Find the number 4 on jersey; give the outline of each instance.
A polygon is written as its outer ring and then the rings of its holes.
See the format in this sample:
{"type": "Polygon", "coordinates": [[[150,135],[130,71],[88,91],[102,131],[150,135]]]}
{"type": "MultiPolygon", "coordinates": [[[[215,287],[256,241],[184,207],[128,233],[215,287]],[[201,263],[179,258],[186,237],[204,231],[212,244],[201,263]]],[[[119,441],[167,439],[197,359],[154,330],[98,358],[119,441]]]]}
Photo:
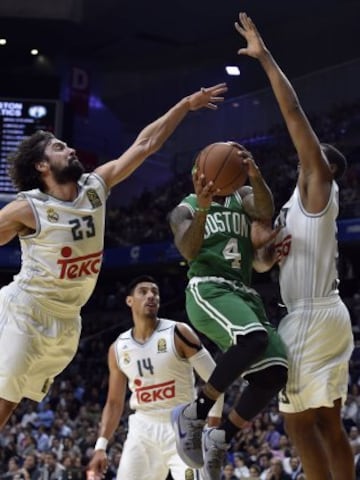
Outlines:
{"type": "Polygon", "coordinates": [[[235,269],[240,269],[241,267],[241,253],[239,252],[237,239],[233,238],[230,238],[226,245],[225,246],[222,252],[225,259],[231,261],[231,267],[235,269]]]}

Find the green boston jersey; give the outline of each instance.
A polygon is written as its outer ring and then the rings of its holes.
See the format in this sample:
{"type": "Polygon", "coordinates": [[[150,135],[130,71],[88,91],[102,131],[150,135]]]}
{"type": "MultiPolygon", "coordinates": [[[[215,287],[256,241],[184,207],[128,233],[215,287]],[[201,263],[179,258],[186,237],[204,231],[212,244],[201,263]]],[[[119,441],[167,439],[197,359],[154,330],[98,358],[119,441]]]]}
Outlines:
{"type": "MultiPolygon", "coordinates": [[[[251,279],[253,256],[253,249],[250,236],[250,228],[251,222],[244,210],[240,193],[236,192],[225,198],[224,205],[222,205],[213,201],[207,215],[205,229],[204,242],[196,258],[189,263],[188,277],[191,278],[195,276],[215,276],[227,279],[240,281],[246,285],[250,285],[251,279]]],[[[190,194],[179,205],[187,207],[193,214],[197,206],[197,199],[195,194],[190,194]]]]}

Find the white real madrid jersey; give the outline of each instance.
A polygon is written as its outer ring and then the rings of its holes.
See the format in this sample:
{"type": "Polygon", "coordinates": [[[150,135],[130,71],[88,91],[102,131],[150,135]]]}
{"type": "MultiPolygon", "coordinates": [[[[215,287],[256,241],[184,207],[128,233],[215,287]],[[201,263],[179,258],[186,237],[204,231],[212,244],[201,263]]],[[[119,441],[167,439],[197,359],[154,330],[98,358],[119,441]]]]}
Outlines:
{"type": "Polygon", "coordinates": [[[118,366],[128,379],[128,385],[131,392],[130,407],[136,411],[151,412],[169,410],[179,404],[192,402],[195,395],[193,370],[188,360],[181,358],[177,353],[174,342],[174,331],[176,322],[165,319],[159,319],[158,325],[150,338],[142,345],[132,338],[132,329],[121,334],[115,342],[115,349],[118,366]]]}
{"type": "Polygon", "coordinates": [[[280,288],[283,301],[288,306],[299,300],[331,296],[338,293],[338,285],[337,260],[338,256],[336,220],[339,208],[338,197],[338,185],[333,181],[329,200],[325,209],[316,215],[306,212],[302,204],[299,189],[296,187],[290,200],[283,206],[275,224],[283,226],[276,240],[276,248],[280,255],[280,288]]]}
{"type": "Polygon", "coordinates": [[[28,293],[39,303],[57,314],[66,315],[78,314],[80,309],[87,301],[93,291],[101,267],[103,251],[105,216],[105,205],[108,193],[106,185],[100,177],[95,174],[83,174],[78,183],[78,195],[74,201],[69,202],[60,200],[50,196],[36,189],[19,193],[18,197],[26,199],[30,204],[36,218],[36,232],[19,238],[22,252],[22,263],[20,272],[14,278],[14,282],[23,290],[28,293]]]}

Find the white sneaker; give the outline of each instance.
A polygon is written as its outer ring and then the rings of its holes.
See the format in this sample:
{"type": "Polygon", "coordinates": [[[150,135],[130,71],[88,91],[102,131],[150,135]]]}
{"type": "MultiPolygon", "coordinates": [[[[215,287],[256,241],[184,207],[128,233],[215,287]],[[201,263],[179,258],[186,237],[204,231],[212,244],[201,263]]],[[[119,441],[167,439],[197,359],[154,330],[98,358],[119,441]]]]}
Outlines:
{"type": "Polygon", "coordinates": [[[204,464],[202,471],[202,473],[204,480],[221,480],[221,472],[229,445],[225,441],[225,431],[217,428],[208,428],[203,431],[202,438],[202,448],[204,464]]]}
{"type": "Polygon", "coordinates": [[[175,435],[177,451],[182,460],[189,466],[195,469],[200,469],[203,465],[202,445],[201,443],[202,433],[205,421],[195,418],[190,418],[184,414],[184,410],[191,404],[183,404],[174,408],[171,412],[171,422],[175,432],[175,435]]]}

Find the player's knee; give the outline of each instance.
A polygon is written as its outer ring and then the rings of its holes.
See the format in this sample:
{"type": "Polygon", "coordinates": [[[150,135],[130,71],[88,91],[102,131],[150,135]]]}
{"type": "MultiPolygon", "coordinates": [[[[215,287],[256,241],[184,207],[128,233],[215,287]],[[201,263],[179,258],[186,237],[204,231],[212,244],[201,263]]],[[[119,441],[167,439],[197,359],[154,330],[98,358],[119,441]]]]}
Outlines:
{"type": "Polygon", "coordinates": [[[284,388],[287,382],[288,374],[288,369],[284,366],[276,365],[251,375],[252,376],[248,378],[250,382],[255,384],[264,389],[273,391],[274,395],[284,388]]]}
{"type": "Polygon", "coordinates": [[[236,344],[241,348],[246,345],[246,348],[260,355],[266,350],[269,341],[267,331],[256,331],[242,336],[238,335],[236,344]]]}
{"type": "Polygon", "coordinates": [[[276,388],[277,392],[284,388],[286,385],[288,377],[288,368],[283,366],[274,366],[269,368],[273,388],[276,388]]]}
{"type": "Polygon", "coordinates": [[[295,439],[298,437],[303,437],[307,434],[315,434],[314,430],[316,429],[316,423],[314,422],[314,418],[311,412],[302,412],[299,414],[284,414],[284,427],[287,434],[291,439],[295,439]]]}

